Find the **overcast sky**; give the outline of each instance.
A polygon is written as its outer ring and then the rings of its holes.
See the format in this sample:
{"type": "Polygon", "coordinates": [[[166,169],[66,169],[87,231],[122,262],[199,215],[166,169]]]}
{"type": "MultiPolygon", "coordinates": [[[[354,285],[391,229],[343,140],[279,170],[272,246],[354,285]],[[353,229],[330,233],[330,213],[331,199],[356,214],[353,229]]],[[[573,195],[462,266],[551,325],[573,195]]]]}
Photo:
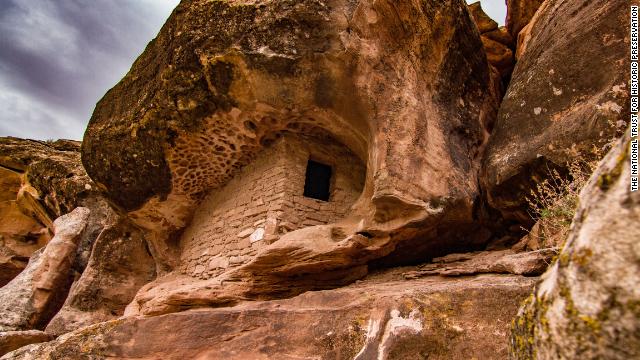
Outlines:
{"type": "MultiPolygon", "coordinates": [[[[179,0],[0,0],[0,136],[16,136],[25,138],[46,139],[68,138],[80,140],[97,101],[124,76],[137,56],[141,53],[146,45],[157,33],[179,0]]],[[[503,25],[506,12],[504,0],[482,0],[483,7],[488,14],[503,25]]]]}

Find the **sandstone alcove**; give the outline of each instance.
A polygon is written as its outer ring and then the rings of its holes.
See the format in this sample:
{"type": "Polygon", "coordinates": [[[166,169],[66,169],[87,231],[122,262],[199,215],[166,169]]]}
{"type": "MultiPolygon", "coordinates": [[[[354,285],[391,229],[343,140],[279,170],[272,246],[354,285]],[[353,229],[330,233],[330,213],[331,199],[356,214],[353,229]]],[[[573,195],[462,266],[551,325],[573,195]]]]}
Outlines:
{"type": "Polygon", "coordinates": [[[196,211],[193,220],[182,235],[180,242],[181,249],[180,268],[183,273],[204,279],[216,276],[227,269],[248,263],[260,249],[276,241],[285,233],[307,227],[332,223],[345,217],[362,192],[366,170],[364,163],[347,147],[327,133],[302,134],[285,131],[274,136],[275,140],[259,152],[254,160],[239,170],[233,178],[223,186],[212,190],[204,199],[196,211]]]}

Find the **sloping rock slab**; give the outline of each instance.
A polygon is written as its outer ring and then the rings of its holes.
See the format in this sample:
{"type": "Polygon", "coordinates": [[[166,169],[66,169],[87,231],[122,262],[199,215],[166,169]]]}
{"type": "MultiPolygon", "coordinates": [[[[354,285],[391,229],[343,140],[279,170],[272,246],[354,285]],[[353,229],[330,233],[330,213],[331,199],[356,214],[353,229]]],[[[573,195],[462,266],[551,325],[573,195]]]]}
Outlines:
{"type": "Polygon", "coordinates": [[[517,276],[486,275],[462,280],[434,278],[405,281],[369,280],[338,290],[311,292],[286,300],[247,303],[231,308],[193,310],[148,318],[126,318],[96,325],[65,335],[50,343],[29,346],[6,355],[3,359],[84,358],[185,359],[405,359],[467,359],[473,357],[480,359],[501,359],[506,357],[508,325],[520,302],[531,289],[534,280],[517,276]]]}
{"type": "Polygon", "coordinates": [[[536,290],[520,311],[514,324],[511,342],[512,359],[640,359],[640,233],[640,192],[630,192],[630,139],[628,135],[624,140],[619,142],[600,165],[580,195],[580,206],[573,221],[572,229],[557,262],[543,275],[543,281],[536,286],[536,290]]]}
{"type": "Polygon", "coordinates": [[[38,329],[42,329],[53,316],[65,300],[72,279],[70,270],[76,254],[76,249],[82,233],[85,228],[90,211],[89,209],[80,207],[68,214],[60,217],[53,223],[56,234],[46,247],[35,252],[31,258],[25,270],[5,286],[0,289],[0,331],[12,331],[38,329]]]}
{"type": "Polygon", "coordinates": [[[11,351],[18,349],[27,345],[32,344],[50,341],[53,337],[41,331],[35,330],[29,330],[27,331],[18,331],[0,332],[0,356],[1,356],[11,351]]]}
{"type": "Polygon", "coordinates": [[[155,264],[148,250],[141,231],[137,229],[124,219],[120,218],[112,223],[107,225],[97,238],[87,267],[80,277],[73,285],[63,306],[47,326],[46,332],[53,335],[60,335],[89,325],[114,319],[123,314],[126,307],[133,299],[138,289],[155,278],[155,264]]]}
{"type": "Polygon", "coordinates": [[[464,276],[487,273],[507,273],[528,276],[537,276],[542,274],[547,268],[553,257],[557,253],[557,249],[542,249],[542,250],[520,253],[510,250],[476,252],[478,253],[453,254],[443,257],[433,259],[433,263],[421,266],[419,270],[405,273],[404,277],[408,279],[431,275],[450,276],[464,276]]]}

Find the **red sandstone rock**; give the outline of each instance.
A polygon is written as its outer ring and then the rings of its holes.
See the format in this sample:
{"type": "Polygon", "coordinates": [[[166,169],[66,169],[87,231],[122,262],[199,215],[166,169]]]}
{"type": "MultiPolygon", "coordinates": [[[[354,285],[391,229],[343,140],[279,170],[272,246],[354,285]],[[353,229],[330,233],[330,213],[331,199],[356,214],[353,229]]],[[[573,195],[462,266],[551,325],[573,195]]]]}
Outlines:
{"type": "Polygon", "coordinates": [[[473,356],[483,359],[502,359],[506,357],[508,328],[520,302],[530,290],[534,281],[523,277],[488,275],[458,279],[428,278],[408,281],[386,272],[345,288],[327,291],[311,292],[286,300],[244,303],[232,308],[201,309],[147,318],[130,318],[111,321],[74,332],[49,343],[31,346],[7,355],[14,359],[41,359],[46,357],[72,359],[90,356],[145,359],[291,359],[319,358],[324,359],[461,359],[473,356]]]}
{"type": "Polygon", "coordinates": [[[545,358],[618,359],[634,359],[640,357],[640,319],[639,314],[640,294],[638,265],[640,261],[639,243],[640,233],[640,192],[631,192],[630,152],[631,140],[628,132],[626,136],[617,143],[601,163],[581,193],[579,206],[567,241],[555,262],[544,275],[534,292],[521,309],[513,324],[511,340],[511,357],[515,359],[545,358]]]}
{"type": "Polygon", "coordinates": [[[46,244],[50,237],[48,229],[36,219],[26,215],[21,211],[20,206],[16,200],[21,186],[21,177],[19,173],[5,168],[0,168],[0,217],[3,221],[0,221],[0,286],[3,286],[23,270],[27,263],[32,253],[46,244]]]}
{"type": "Polygon", "coordinates": [[[556,170],[561,174],[567,174],[567,163],[577,158],[589,159],[593,147],[603,145],[616,137],[629,119],[628,59],[625,41],[628,8],[622,3],[602,0],[587,3],[578,0],[564,1],[549,0],[539,14],[532,27],[526,49],[519,59],[506,95],[501,105],[497,122],[487,147],[481,179],[491,205],[500,210],[505,217],[531,226],[533,223],[527,211],[526,198],[539,182],[550,176],[551,171],[556,170]]]}
{"type": "Polygon", "coordinates": [[[505,27],[499,27],[501,28],[491,31],[482,34],[482,36],[488,38],[504,45],[511,49],[515,49],[516,43],[513,38],[505,27]]]}
{"type": "Polygon", "coordinates": [[[482,34],[498,30],[498,23],[487,15],[482,8],[480,0],[476,2],[469,5],[468,6],[471,14],[481,34],[482,34]]]}
{"type": "Polygon", "coordinates": [[[90,211],[85,208],[77,208],[72,212],[57,219],[54,223],[54,229],[55,235],[45,248],[40,250],[33,254],[26,269],[10,282],[0,289],[0,331],[14,331],[21,330],[42,329],[56,312],[66,297],[72,278],[71,268],[76,254],[76,249],[86,226],[90,211]]]}
{"type": "Polygon", "coordinates": [[[475,22],[481,34],[481,38],[488,61],[498,72],[498,77],[493,70],[491,74],[493,82],[500,84],[499,94],[503,94],[503,87],[505,87],[510,77],[514,67],[515,61],[512,49],[515,49],[515,44],[512,37],[505,27],[498,27],[498,24],[487,15],[483,10],[479,1],[468,6],[475,22]]]}
{"type": "Polygon", "coordinates": [[[122,218],[115,217],[101,232],[95,242],[89,262],[81,276],[72,286],[64,304],[46,327],[46,333],[57,336],[89,325],[114,319],[123,315],[125,308],[131,301],[139,288],[155,278],[155,263],[147,248],[141,231],[122,218]]]}
{"type": "MultiPolygon", "coordinates": [[[[500,171],[530,171],[520,160],[543,150],[517,147],[551,143],[562,134],[548,122],[572,120],[593,107],[607,118],[629,97],[614,75],[588,73],[584,82],[574,80],[586,72],[569,67],[568,48],[589,68],[600,69],[601,61],[590,56],[596,43],[618,56],[622,42],[616,20],[620,6],[601,2],[580,5],[577,1],[547,1],[518,39],[519,67],[501,113],[482,178],[478,178],[479,164],[500,92],[499,80],[508,78],[513,64],[513,37],[484,14],[478,4],[471,7],[479,33],[461,1],[382,1],[220,2],[185,0],[125,78],[99,103],[88,130],[82,156],[96,182],[90,181],[77,160],[77,142],[48,143],[0,139],[0,232],[29,235],[49,226],[51,214],[61,215],[80,204],[91,209],[81,234],[61,245],[61,234],[31,259],[30,267],[0,292],[0,329],[43,328],[61,305],[71,279],[80,273],[62,307],[46,328],[47,333],[0,332],[0,350],[5,338],[12,348],[49,339],[48,334],[63,335],[51,343],[30,345],[5,357],[23,359],[102,357],[153,359],[215,358],[244,359],[321,357],[326,359],[505,358],[507,325],[536,279],[510,275],[480,275],[486,273],[539,275],[555,252],[529,239],[508,250],[446,255],[420,267],[379,271],[374,268],[427,260],[460,248],[480,248],[491,235],[484,227],[479,179],[488,191],[489,201],[508,217],[522,216],[522,188],[519,176],[503,185],[500,171]],[[548,107],[554,115],[542,122],[532,121],[525,102],[552,99],[544,81],[556,82],[563,85],[552,93],[576,85],[576,94],[548,107]],[[331,168],[330,190],[325,200],[306,196],[308,160],[331,168]],[[560,18],[564,34],[575,34],[590,46],[569,43],[548,30],[560,18]],[[116,211],[95,191],[102,188],[126,215],[116,211]],[[504,188],[519,187],[520,195],[504,194],[504,188]],[[122,152],[123,140],[132,146],[122,152]]],[[[571,357],[593,344],[572,343],[572,319],[553,317],[552,327],[566,336],[545,338],[546,317],[516,328],[513,342],[530,356],[535,346],[547,355],[564,351],[571,357]],[[532,342],[519,343],[519,332],[538,327],[532,342]]],[[[634,313],[614,302],[611,308],[625,315],[603,323],[609,331],[633,339],[634,313]]],[[[5,242],[7,278],[33,250],[5,242]]],[[[617,229],[608,212],[594,227],[622,245],[635,235],[617,229]]],[[[614,281],[635,281],[614,264],[598,262],[588,274],[605,277],[612,270],[614,281]]],[[[562,261],[545,281],[555,286],[556,276],[581,277],[584,256],[567,260],[579,269],[562,269],[562,261]]],[[[567,314],[562,291],[552,293],[556,314],[567,314]]],[[[596,213],[606,207],[593,205],[603,197],[597,193],[582,199],[596,213]]],[[[614,187],[616,171],[601,175],[599,186],[614,187]]],[[[600,323],[587,321],[579,333],[591,336],[600,323]]],[[[507,235],[491,245],[504,248],[512,243],[507,235]]],[[[588,290],[585,299],[609,310],[588,290]]],[[[617,203],[604,200],[619,214],[628,215],[617,203]]],[[[633,291],[621,293],[634,304],[633,291]]],[[[578,138],[590,132],[578,127],[578,138]]],[[[634,201],[618,195],[623,205],[634,201]]],[[[580,310],[589,311],[582,298],[580,310]]],[[[570,283],[580,293],[582,285],[570,283]]]]}
{"type": "MultiPolygon", "coordinates": [[[[0,282],[0,286],[4,285],[24,269],[32,253],[46,244],[52,236],[52,219],[65,214],[95,195],[92,189],[96,186],[88,177],[80,162],[79,143],[67,140],[60,140],[53,142],[45,142],[7,137],[0,139],[0,220],[0,282]]],[[[81,248],[86,249],[90,244],[82,244],[81,248]]],[[[82,264],[82,253],[78,260],[82,264]]]]}
{"type": "Polygon", "coordinates": [[[517,39],[520,32],[529,22],[534,16],[539,7],[543,4],[544,0],[506,0],[507,8],[506,27],[513,38],[517,39]]]}
{"type": "Polygon", "coordinates": [[[25,331],[18,331],[0,332],[0,356],[1,356],[9,352],[23,347],[30,344],[40,343],[49,341],[53,339],[53,337],[41,331],[35,330],[29,330],[25,331]]]}
{"type": "Polygon", "coordinates": [[[431,264],[420,266],[418,270],[410,272],[404,274],[405,278],[411,279],[430,275],[451,276],[466,276],[487,273],[504,273],[531,276],[537,276],[542,274],[547,268],[552,259],[557,254],[558,248],[548,248],[536,251],[517,253],[511,250],[493,251],[480,252],[467,254],[451,254],[441,258],[434,258],[431,264]]]}
{"type": "Polygon", "coordinates": [[[499,71],[502,78],[506,78],[510,76],[515,65],[513,53],[507,46],[499,42],[484,36],[482,36],[482,40],[489,63],[495,67],[499,71]]]}
{"type": "MultiPolygon", "coordinates": [[[[17,196],[32,196],[43,209],[36,209],[24,208],[25,213],[33,212],[36,218],[46,225],[51,225],[52,220],[69,212],[79,205],[81,199],[87,196],[95,186],[84,170],[80,161],[80,142],[65,140],[60,140],[53,142],[46,142],[8,137],[1,137],[0,142],[0,166],[18,173],[23,177],[21,185],[24,189],[17,196]],[[39,219],[43,216],[47,218],[39,219]]],[[[21,205],[27,203],[28,199],[23,200],[18,199],[21,205]]]]}
{"type": "MultiPolygon", "coordinates": [[[[367,264],[377,260],[377,265],[408,263],[444,254],[452,247],[481,246],[491,236],[474,219],[474,205],[480,198],[477,177],[482,150],[497,107],[498,97],[480,39],[465,5],[461,1],[416,2],[406,1],[303,1],[293,5],[287,2],[217,2],[184,0],[126,77],[100,101],[92,117],[82,146],[83,162],[89,174],[145,233],[162,275],[190,274],[203,281],[185,280],[194,297],[177,289],[157,295],[183,303],[182,308],[198,305],[208,290],[195,285],[224,280],[244,283],[241,291],[268,296],[291,296],[308,289],[340,286],[366,274],[367,264]],[[327,207],[302,195],[301,171],[284,172],[259,166],[261,158],[291,136],[309,145],[309,154],[296,160],[303,169],[307,160],[318,159],[336,171],[327,207]],[[264,185],[273,183],[283,191],[269,193],[264,185]],[[216,226],[221,214],[229,214],[228,224],[216,226]],[[287,181],[300,185],[292,192],[285,188],[287,181]],[[237,194],[230,209],[225,194],[237,194]],[[202,219],[211,220],[206,229],[197,225],[202,219]],[[348,154],[332,165],[337,153],[348,154]],[[364,182],[348,181],[349,175],[364,182]],[[339,144],[334,152],[328,144],[339,144]]],[[[144,299],[154,291],[147,286],[139,296],[144,299]]]]}

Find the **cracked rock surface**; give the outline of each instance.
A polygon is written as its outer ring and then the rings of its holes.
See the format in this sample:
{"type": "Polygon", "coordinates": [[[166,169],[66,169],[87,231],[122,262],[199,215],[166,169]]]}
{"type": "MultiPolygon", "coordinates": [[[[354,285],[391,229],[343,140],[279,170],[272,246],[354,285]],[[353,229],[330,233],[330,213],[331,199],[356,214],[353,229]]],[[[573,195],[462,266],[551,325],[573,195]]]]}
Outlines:
{"type": "Polygon", "coordinates": [[[457,279],[428,278],[406,281],[398,274],[380,274],[361,282],[337,290],[310,292],[290,299],[259,302],[249,302],[231,308],[201,309],[147,318],[128,318],[104,323],[67,334],[50,343],[29,346],[8,354],[6,358],[19,359],[66,358],[75,359],[88,356],[147,359],[221,358],[228,359],[297,359],[304,358],[337,359],[414,359],[427,356],[431,359],[462,359],[471,354],[483,359],[504,359],[507,353],[506,340],[510,321],[520,303],[530,292],[534,279],[510,275],[486,275],[457,279]]]}

